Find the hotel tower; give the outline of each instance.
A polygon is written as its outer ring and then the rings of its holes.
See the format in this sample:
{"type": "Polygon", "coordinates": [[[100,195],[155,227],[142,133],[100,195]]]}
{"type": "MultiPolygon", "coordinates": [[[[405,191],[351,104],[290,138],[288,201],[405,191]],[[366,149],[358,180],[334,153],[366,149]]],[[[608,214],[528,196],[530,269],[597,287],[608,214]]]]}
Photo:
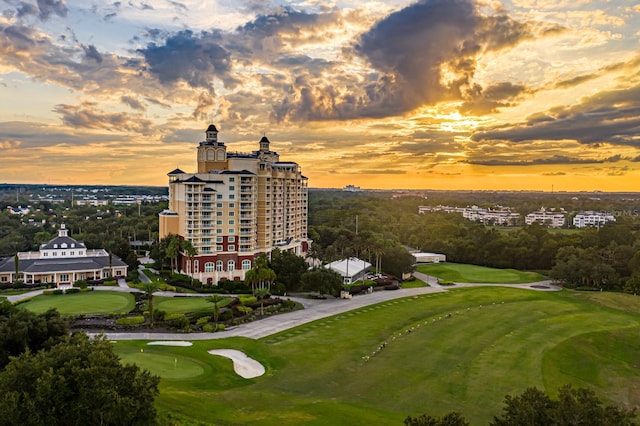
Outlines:
{"type": "Polygon", "coordinates": [[[254,261],[261,254],[269,255],[274,248],[305,256],[309,245],[307,235],[308,179],[302,175],[297,163],[280,161],[279,154],[270,149],[270,142],[265,135],[259,142],[259,149],[248,153],[229,152],[224,142],[218,140],[218,131],[214,125],[207,127],[205,140],[199,143],[197,151],[197,173],[187,173],[179,169],[169,172],[169,207],[159,215],[160,239],[172,234],[178,235],[181,240],[189,240],[197,250],[197,255],[191,259],[183,252],[180,257],[179,267],[181,271],[205,283],[216,285],[220,280],[243,280],[245,272],[253,267],[254,261]]]}

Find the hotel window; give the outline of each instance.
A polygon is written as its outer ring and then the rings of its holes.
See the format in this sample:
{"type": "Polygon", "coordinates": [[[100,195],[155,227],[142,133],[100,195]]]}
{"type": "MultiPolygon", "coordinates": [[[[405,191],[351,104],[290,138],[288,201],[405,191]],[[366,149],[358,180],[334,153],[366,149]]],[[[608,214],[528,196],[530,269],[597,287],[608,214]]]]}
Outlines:
{"type": "Polygon", "coordinates": [[[193,263],[194,264],[193,269],[194,273],[200,272],[199,271],[199,262],[198,260],[194,260],[193,263]]]}
{"type": "Polygon", "coordinates": [[[71,251],[70,254],[70,256],[75,256],[75,251],[71,251]]]}
{"type": "Polygon", "coordinates": [[[228,228],[228,234],[234,234],[235,232],[235,228],[228,228]]]}
{"type": "Polygon", "coordinates": [[[67,274],[60,274],[60,282],[65,282],[69,281],[69,275],[67,274]]]}
{"type": "Polygon", "coordinates": [[[48,257],[48,252],[43,252],[43,257],[48,257]]]}
{"type": "Polygon", "coordinates": [[[217,237],[216,238],[216,242],[218,243],[222,243],[223,241],[223,237],[221,236],[217,237]]]}
{"type": "Polygon", "coordinates": [[[235,212],[231,211],[230,213],[229,211],[229,216],[235,216],[235,212]]]}
{"type": "Polygon", "coordinates": [[[251,261],[247,259],[246,259],[242,261],[242,269],[246,271],[251,269],[251,261]]]}
{"type": "Polygon", "coordinates": [[[217,213],[216,211],[216,215],[219,216],[223,216],[223,212],[218,211],[217,213]]]}
{"type": "Polygon", "coordinates": [[[222,234],[222,229],[216,229],[216,233],[218,234],[222,234]]]}
{"type": "Polygon", "coordinates": [[[229,251],[235,251],[235,245],[229,245],[228,248],[229,251]]]}
{"type": "Polygon", "coordinates": [[[230,177],[229,181],[231,182],[235,182],[235,178],[234,177],[230,177]]]}
{"type": "Polygon", "coordinates": [[[235,186],[231,185],[230,187],[229,185],[229,190],[232,191],[236,190],[235,189],[235,186]]]}
{"type": "Polygon", "coordinates": [[[233,271],[235,268],[235,262],[233,260],[229,260],[228,263],[227,270],[229,271],[233,271]]]}
{"type": "Polygon", "coordinates": [[[223,262],[220,260],[216,262],[216,271],[221,272],[219,271],[223,271],[223,262]]]}
{"type": "Polygon", "coordinates": [[[229,220],[228,223],[230,225],[234,225],[235,223],[235,221],[233,220],[229,220]]]}
{"type": "Polygon", "coordinates": [[[216,223],[218,225],[222,225],[223,223],[223,221],[221,220],[217,220],[216,223]]]}
{"type": "Polygon", "coordinates": [[[205,264],[205,272],[214,272],[214,270],[215,266],[213,262],[208,262],[206,263],[205,264]]]}
{"type": "Polygon", "coordinates": [[[221,245],[217,245],[216,248],[217,251],[223,251],[223,246],[221,245]]]}
{"type": "Polygon", "coordinates": [[[219,200],[223,198],[222,195],[223,194],[217,194],[216,197],[216,199],[220,199],[219,200]]]}
{"type": "Polygon", "coordinates": [[[228,242],[231,243],[231,242],[235,242],[235,236],[229,236],[228,238],[228,242]]]}
{"type": "Polygon", "coordinates": [[[1,278],[0,276],[0,281],[2,282],[6,282],[8,281],[8,277],[6,276],[2,276],[1,278]]]}
{"type": "Polygon", "coordinates": [[[235,208],[235,203],[229,203],[229,208],[235,208]]]}
{"type": "Polygon", "coordinates": [[[219,202],[216,204],[217,208],[222,208],[223,206],[223,204],[219,202]]]}

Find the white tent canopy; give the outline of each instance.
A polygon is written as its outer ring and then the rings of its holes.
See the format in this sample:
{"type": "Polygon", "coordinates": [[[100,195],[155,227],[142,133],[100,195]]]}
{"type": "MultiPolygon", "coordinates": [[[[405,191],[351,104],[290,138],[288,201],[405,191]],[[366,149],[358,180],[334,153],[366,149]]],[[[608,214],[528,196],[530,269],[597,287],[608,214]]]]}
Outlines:
{"type": "Polygon", "coordinates": [[[341,275],[345,284],[350,284],[358,280],[363,278],[365,274],[369,271],[372,265],[369,262],[353,257],[347,259],[339,260],[330,263],[324,266],[341,275]]]}

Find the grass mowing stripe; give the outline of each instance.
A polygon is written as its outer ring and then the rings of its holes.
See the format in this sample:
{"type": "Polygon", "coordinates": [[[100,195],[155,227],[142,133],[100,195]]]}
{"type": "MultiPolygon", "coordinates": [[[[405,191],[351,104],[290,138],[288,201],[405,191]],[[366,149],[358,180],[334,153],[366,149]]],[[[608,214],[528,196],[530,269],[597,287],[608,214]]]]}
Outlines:
{"type": "Polygon", "coordinates": [[[135,301],[134,296],[128,293],[105,291],[90,292],[59,295],[40,295],[27,302],[18,305],[19,308],[27,309],[36,313],[42,313],[51,308],[57,309],[62,315],[103,314],[129,312],[135,307],[135,301]]]}
{"type": "MultiPolygon", "coordinates": [[[[448,292],[447,297],[418,297],[397,304],[387,303],[349,318],[347,313],[312,323],[257,341],[235,338],[198,342],[192,347],[179,349],[182,354],[205,364],[206,373],[189,380],[163,380],[157,404],[162,413],[175,407],[181,416],[206,423],[274,425],[291,424],[368,424],[400,424],[407,415],[429,414],[442,415],[453,410],[462,412],[474,424],[486,424],[501,408],[505,393],[519,393],[530,385],[553,386],[570,381],[580,384],[592,381],[599,394],[612,395],[614,402],[630,400],[631,389],[638,389],[637,353],[624,345],[611,343],[610,339],[634,342],[639,322],[635,302],[604,295],[586,296],[568,291],[549,293],[494,287],[461,289],[448,292]],[[265,365],[268,374],[253,380],[237,379],[228,364],[213,364],[206,349],[225,348],[242,350],[265,365]],[[576,359],[575,355],[590,359],[586,371],[570,370],[570,362],[554,367],[558,359],[576,359]],[[387,345],[366,363],[362,358],[386,341],[387,345]]],[[[165,347],[169,355],[178,349],[165,347]]]]}

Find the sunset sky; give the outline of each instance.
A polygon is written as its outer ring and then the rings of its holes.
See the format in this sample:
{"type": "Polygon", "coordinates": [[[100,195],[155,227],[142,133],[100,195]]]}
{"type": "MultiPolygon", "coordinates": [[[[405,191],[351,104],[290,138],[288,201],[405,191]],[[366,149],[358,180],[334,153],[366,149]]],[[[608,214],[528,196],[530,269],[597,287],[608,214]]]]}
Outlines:
{"type": "Polygon", "coordinates": [[[215,123],[230,152],[255,150],[264,133],[283,161],[298,161],[311,187],[340,187],[351,184],[367,188],[458,189],[573,191],[577,190],[640,191],[640,6],[637,1],[545,0],[431,0],[417,1],[304,0],[274,1],[246,0],[126,0],[122,1],[0,0],[0,182],[58,184],[128,184],[167,185],[166,173],[178,167],[186,171],[196,171],[196,147],[209,123],[215,123]]]}

